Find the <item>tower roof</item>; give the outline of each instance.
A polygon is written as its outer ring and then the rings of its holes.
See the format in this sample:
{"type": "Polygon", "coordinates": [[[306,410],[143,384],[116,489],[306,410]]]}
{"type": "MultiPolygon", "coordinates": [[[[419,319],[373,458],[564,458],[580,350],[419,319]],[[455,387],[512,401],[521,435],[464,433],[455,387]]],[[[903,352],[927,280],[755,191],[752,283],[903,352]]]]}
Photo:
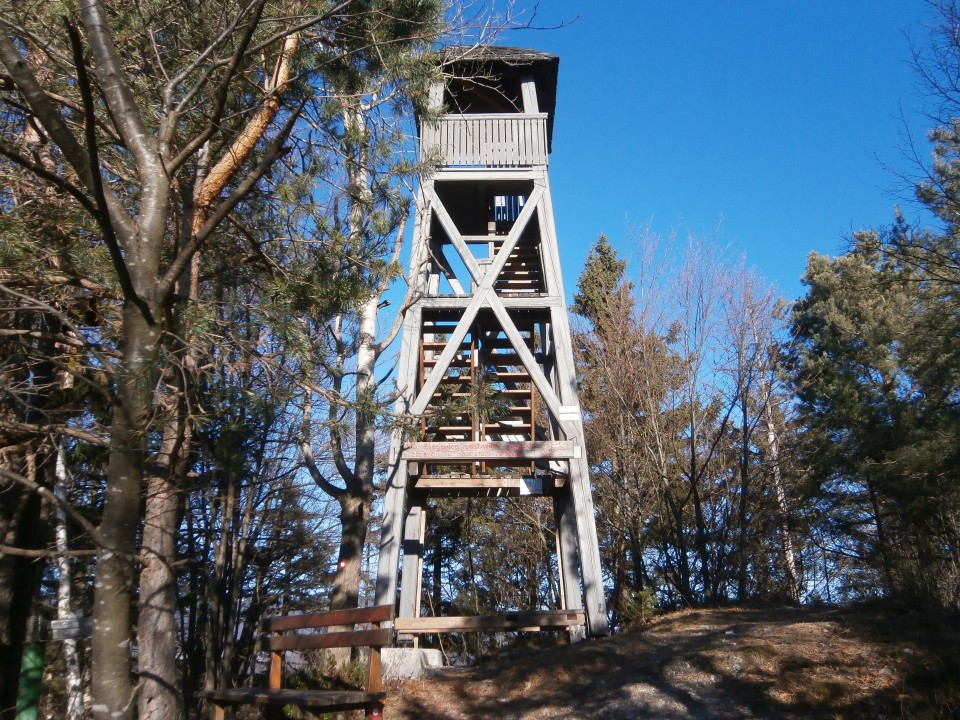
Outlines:
{"type": "Polygon", "coordinates": [[[492,84],[502,83],[505,79],[531,75],[536,84],[539,110],[548,114],[547,123],[548,145],[552,145],[552,138],[556,99],[559,57],[550,53],[524,48],[490,45],[472,45],[468,46],[448,46],[440,51],[440,62],[448,76],[458,78],[488,78],[492,84]]]}

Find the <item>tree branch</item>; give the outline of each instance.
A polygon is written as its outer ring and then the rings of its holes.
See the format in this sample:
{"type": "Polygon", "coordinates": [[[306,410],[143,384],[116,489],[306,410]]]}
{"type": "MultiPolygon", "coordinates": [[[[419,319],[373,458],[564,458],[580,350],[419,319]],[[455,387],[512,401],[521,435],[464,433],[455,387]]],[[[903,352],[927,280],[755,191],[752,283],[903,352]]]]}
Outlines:
{"type": "Polygon", "coordinates": [[[162,297],[169,293],[174,284],[189,264],[194,254],[198,251],[215,228],[249,192],[262,177],[270,170],[274,163],[284,153],[283,144],[289,135],[305,104],[304,100],[291,115],[260,163],[212,213],[205,223],[189,241],[183,245],[179,253],[157,285],[158,295],[162,297]]]}
{"type": "Polygon", "coordinates": [[[146,171],[156,165],[156,149],[142,118],[134,96],[125,79],[125,74],[112,37],[101,0],[81,0],[80,5],[81,16],[91,51],[95,60],[96,73],[112,118],[127,148],[135,157],[144,186],[148,183],[146,171]]]}
{"type": "Polygon", "coordinates": [[[73,196],[90,215],[96,216],[97,208],[82,190],[60,176],[49,171],[41,165],[5,146],[0,143],[0,154],[60,190],[73,196]]]}
{"type": "MultiPolygon", "coordinates": [[[[128,243],[138,243],[139,247],[124,247],[129,252],[136,252],[139,256],[138,268],[146,268],[152,265],[151,257],[159,257],[166,227],[170,185],[164,162],[165,145],[158,146],[145,124],[132,91],[129,85],[108,25],[102,0],[80,0],[81,16],[91,52],[95,60],[95,70],[108,109],[125,146],[134,157],[141,188],[136,234],[128,236],[128,243]]],[[[142,271],[136,272],[142,290],[151,278],[141,275],[142,271]]],[[[142,312],[146,310],[134,296],[135,301],[142,312]]],[[[152,324],[152,317],[146,313],[147,320],[152,324]]]]}
{"type": "Polygon", "coordinates": [[[280,108],[281,97],[289,81],[291,63],[298,45],[298,35],[291,35],[286,38],[263,103],[256,110],[237,138],[233,142],[203,181],[196,195],[196,206],[204,211],[222,191],[231,177],[249,157],[257,143],[261,139],[280,108]]]}
{"type": "Polygon", "coordinates": [[[315,461],[308,441],[301,442],[301,464],[306,467],[312,478],[317,485],[324,492],[334,498],[339,498],[346,494],[346,489],[335,486],[320,472],[315,461]]]}
{"type": "Polygon", "coordinates": [[[21,474],[10,471],[0,466],[0,478],[6,479],[22,486],[33,492],[37,493],[41,498],[62,508],[66,514],[82,528],[94,541],[98,541],[99,535],[98,529],[92,525],[89,521],[67,502],[59,497],[48,488],[27,478],[21,474]]]}
{"type": "Polygon", "coordinates": [[[302,435],[301,444],[301,464],[307,469],[315,483],[327,494],[335,499],[344,495],[347,491],[332,484],[320,471],[315,461],[310,444],[310,424],[312,413],[312,399],[308,390],[305,397],[301,430],[302,435]]]}
{"type": "Polygon", "coordinates": [[[43,436],[52,434],[69,436],[96,446],[107,448],[110,444],[107,438],[72,426],[59,424],[45,424],[41,426],[4,420],[0,422],[0,428],[8,431],[12,431],[26,435],[43,436]]]}
{"type": "MultiPolygon", "coordinates": [[[[63,154],[65,159],[74,170],[88,190],[92,187],[90,158],[73,134],[60,114],[52,103],[46,92],[29,69],[11,40],[4,34],[0,34],[0,60],[7,69],[34,115],[63,154]]],[[[120,229],[124,238],[129,238],[135,235],[133,224],[119,200],[111,191],[105,188],[105,195],[111,211],[111,219],[120,229]]],[[[70,185],[64,180],[54,182],[48,174],[40,176],[56,184],[64,183],[63,189],[70,192],[70,185]]]]}
{"type": "Polygon", "coordinates": [[[58,550],[25,549],[7,545],[0,545],[0,556],[7,555],[11,555],[29,558],[42,559],[49,559],[63,557],[93,557],[97,555],[98,551],[93,549],[87,550],[66,550],[62,551],[58,550]]]}
{"type": "MultiPolygon", "coordinates": [[[[84,337],[84,333],[61,311],[49,304],[41,301],[35,298],[16,291],[6,285],[0,284],[0,292],[9,295],[27,303],[34,308],[50,314],[54,316],[66,327],[78,337],[84,337]]],[[[112,364],[107,356],[103,354],[92,346],[88,344],[87,346],[94,355],[101,363],[104,369],[109,370],[112,364]]]]}
{"type": "Polygon", "coordinates": [[[100,169],[99,156],[97,145],[94,101],[83,58],[83,49],[78,29],[66,19],[64,21],[73,51],[78,84],[83,104],[85,119],[84,125],[88,156],[91,164],[90,182],[97,210],[92,213],[100,227],[125,298],[135,304],[140,310],[149,325],[153,325],[155,321],[148,307],[139,296],[134,286],[124,259],[122,250],[115,234],[105,195],[100,169]]]}
{"type": "MultiPolygon", "coordinates": [[[[259,26],[266,0],[257,0],[253,14],[247,24],[243,35],[228,63],[224,76],[217,85],[214,95],[214,101],[209,123],[205,129],[188,143],[167,166],[167,172],[174,173],[182,163],[211,138],[220,127],[220,120],[226,104],[230,84],[233,80],[236,70],[248,49],[255,30],[259,26]]],[[[177,116],[183,109],[184,105],[193,94],[192,92],[182,99],[175,112],[177,116]]],[[[172,135],[174,129],[171,127],[165,130],[172,135]]]]}

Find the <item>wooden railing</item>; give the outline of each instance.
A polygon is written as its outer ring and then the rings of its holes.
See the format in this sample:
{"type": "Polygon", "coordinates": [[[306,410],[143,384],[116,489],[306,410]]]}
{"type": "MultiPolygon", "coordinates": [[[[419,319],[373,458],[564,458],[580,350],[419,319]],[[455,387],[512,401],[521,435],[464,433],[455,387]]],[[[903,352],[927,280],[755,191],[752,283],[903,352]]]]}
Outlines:
{"type": "Polygon", "coordinates": [[[421,130],[421,146],[424,154],[439,150],[444,166],[478,166],[501,167],[547,165],[547,113],[533,114],[467,114],[447,115],[434,122],[424,124],[421,130]]]}

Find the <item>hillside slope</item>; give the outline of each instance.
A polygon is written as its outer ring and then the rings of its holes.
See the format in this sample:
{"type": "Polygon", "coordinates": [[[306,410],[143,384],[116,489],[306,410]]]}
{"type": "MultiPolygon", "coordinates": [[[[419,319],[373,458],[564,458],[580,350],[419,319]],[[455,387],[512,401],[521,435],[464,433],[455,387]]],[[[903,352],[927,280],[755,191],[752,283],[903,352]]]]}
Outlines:
{"type": "Polygon", "coordinates": [[[439,720],[494,718],[678,718],[960,718],[960,619],[871,607],[841,610],[803,608],[684,611],[663,616],[647,627],[613,637],[499,659],[472,669],[446,668],[428,679],[395,684],[385,718],[439,720]]]}

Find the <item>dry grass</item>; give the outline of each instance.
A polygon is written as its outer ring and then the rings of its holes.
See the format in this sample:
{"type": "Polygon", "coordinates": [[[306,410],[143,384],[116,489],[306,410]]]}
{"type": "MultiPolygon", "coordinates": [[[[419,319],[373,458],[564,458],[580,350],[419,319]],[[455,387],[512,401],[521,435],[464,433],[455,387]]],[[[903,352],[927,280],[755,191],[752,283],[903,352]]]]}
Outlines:
{"type": "Polygon", "coordinates": [[[398,684],[391,695],[385,718],[437,720],[493,718],[678,718],[911,718],[932,719],[960,717],[960,622],[959,618],[870,607],[843,610],[801,608],[685,611],[666,615],[641,630],[577,645],[540,650],[469,669],[445,669],[429,679],[398,684]]]}

